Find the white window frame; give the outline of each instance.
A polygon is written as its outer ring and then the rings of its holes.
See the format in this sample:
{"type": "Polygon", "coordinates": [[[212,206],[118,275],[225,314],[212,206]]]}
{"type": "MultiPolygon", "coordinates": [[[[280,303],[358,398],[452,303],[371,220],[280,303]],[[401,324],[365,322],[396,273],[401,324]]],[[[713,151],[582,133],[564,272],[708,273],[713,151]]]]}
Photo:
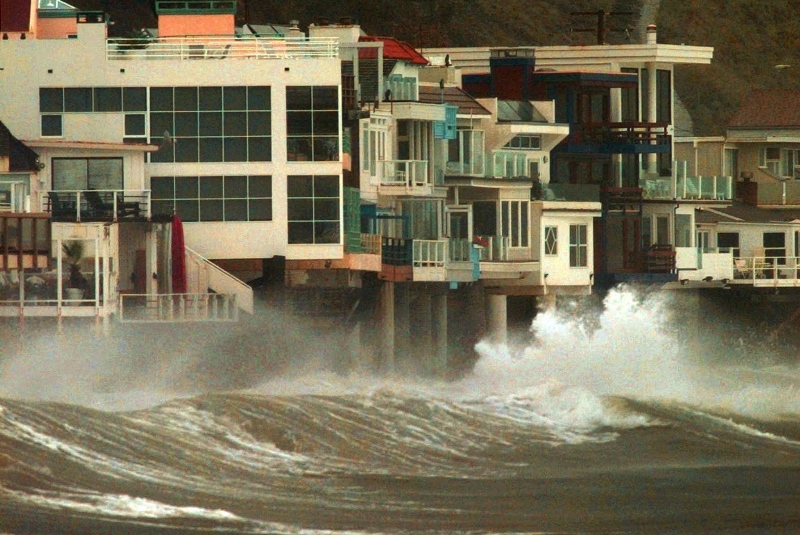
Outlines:
{"type": "Polygon", "coordinates": [[[569,264],[571,268],[584,268],[588,267],[588,225],[584,224],[571,224],[570,229],[569,246],[570,252],[569,264]],[[581,238],[581,229],[583,229],[583,241],[581,238]]]}
{"type": "Polygon", "coordinates": [[[544,252],[545,256],[558,256],[558,226],[544,226],[544,252]]]}
{"type": "Polygon", "coordinates": [[[530,212],[529,201],[523,200],[505,200],[501,202],[501,228],[502,236],[507,237],[511,248],[526,248],[530,247],[530,212]]]}

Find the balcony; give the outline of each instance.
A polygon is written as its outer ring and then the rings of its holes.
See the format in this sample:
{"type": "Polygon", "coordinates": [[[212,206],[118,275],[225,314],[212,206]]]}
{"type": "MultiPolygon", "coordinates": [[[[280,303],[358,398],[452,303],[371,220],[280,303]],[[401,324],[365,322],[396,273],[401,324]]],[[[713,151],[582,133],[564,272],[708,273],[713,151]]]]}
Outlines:
{"type": "Polygon", "coordinates": [[[432,240],[414,239],[412,247],[413,255],[413,275],[415,281],[444,281],[447,279],[446,274],[446,268],[449,256],[449,239],[432,240]]]}
{"type": "Polygon", "coordinates": [[[288,59],[339,58],[338,38],[266,38],[251,36],[188,36],[186,37],[140,38],[108,38],[106,44],[106,56],[108,60],[191,60],[214,59],[288,59]]]}
{"type": "Polygon", "coordinates": [[[432,195],[435,186],[444,186],[443,178],[435,181],[429,177],[427,160],[385,160],[379,162],[380,176],[379,193],[386,195],[432,195]]]}
{"type": "Polygon", "coordinates": [[[585,153],[592,152],[596,153],[635,154],[668,153],[671,148],[668,135],[668,125],[664,123],[622,122],[610,122],[608,123],[588,123],[571,125],[571,133],[565,146],[566,151],[572,153],[585,153]]]}
{"type": "Polygon", "coordinates": [[[60,190],[58,191],[43,192],[42,205],[51,216],[53,221],[66,221],[73,222],[90,221],[94,222],[101,221],[116,222],[122,220],[140,221],[150,219],[150,190],[60,190]]]}
{"type": "Polygon", "coordinates": [[[733,182],[731,176],[712,176],[684,177],[678,176],[676,182],[676,198],[685,200],[724,201],[730,201],[733,197],[733,182]]]}
{"type": "Polygon", "coordinates": [[[480,254],[479,258],[481,262],[505,262],[509,260],[510,238],[503,236],[477,236],[474,241],[479,247],[480,254]]]}
{"type": "Polygon", "coordinates": [[[601,200],[604,212],[608,213],[641,215],[643,192],[641,188],[624,187],[626,188],[603,188],[601,191],[601,200]]]}

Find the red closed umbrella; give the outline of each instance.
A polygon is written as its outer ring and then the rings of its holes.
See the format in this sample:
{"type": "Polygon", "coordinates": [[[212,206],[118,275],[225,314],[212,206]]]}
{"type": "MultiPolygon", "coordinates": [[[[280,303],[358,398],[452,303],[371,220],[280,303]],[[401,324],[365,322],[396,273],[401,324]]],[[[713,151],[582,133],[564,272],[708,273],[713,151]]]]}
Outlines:
{"type": "Polygon", "coordinates": [[[186,274],[185,251],[184,235],[182,223],[180,219],[177,215],[173,215],[172,220],[171,252],[172,260],[172,292],[180,294],[187,292],[187,279],[186,274]]]}

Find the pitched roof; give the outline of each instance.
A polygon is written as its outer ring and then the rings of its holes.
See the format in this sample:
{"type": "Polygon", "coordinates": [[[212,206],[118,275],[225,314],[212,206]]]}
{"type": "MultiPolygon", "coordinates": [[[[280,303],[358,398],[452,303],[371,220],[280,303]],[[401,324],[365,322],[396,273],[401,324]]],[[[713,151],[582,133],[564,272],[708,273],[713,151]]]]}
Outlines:
{"type": "Polygon", "coordinates": [[[794,208],[781,208],[775,209],[763,208],[741,203],[736,203],[726,207],[707,209],[700,208],[696,212],[696,222],[709,224],[716,223],[734,223],[738,222],[749,223],[788,223],[800,221],[800,209],[794,208]]]}
{"type": "Polygon", "coordinates": [[[758,90],[750,93],[743,102],[737,113],[729,124],[729,128],[766,128],[771,127],[775,128],[800,127],[800,90],[786,90],[778,91],[758,90]]]}
{"type": "Polygon", "coordinates": [[[468,94],[458,87],[450,86],[441,89],[437,86],[423,85],[419,85],[419,102],[426,103],[439,103],[443,102],[458,106],[458,115],[476,115],[491,116],[490,112],[468,94]]]}
{"type": "Polygon", "coordinates": [[[31,0],[2,0],[0,3],[0,32],[26,32],[30,31],[31,0]]]}
{"type": "MultiPolygon", "coordinates": [[[[384,59],[404,60],[417,65],[427,65],[430,63],[423,56],[412,47],[406,43],[390,37],[364,36],[360,36],[359,42],[383,42],[384,46],[383,55],[384,59]]],[[[377,50],[373,48],[363,48],[359,50],[359,59],[377,58],[377,50]]]]}

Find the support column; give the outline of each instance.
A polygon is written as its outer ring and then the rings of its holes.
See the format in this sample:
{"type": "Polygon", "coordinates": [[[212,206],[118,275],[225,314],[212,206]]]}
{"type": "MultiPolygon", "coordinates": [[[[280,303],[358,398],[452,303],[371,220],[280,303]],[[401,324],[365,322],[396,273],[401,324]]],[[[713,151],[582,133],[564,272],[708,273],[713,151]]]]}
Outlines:
{"type": "Polygon", "coordinates": [[[489,335],[490,340],[495,343],[505,343],[507,340],[507,297],[504,295],[497,295],[491,294],[486,296],[487,308],[487,316],[489,335]]]}
{"type": "Polygon", "coordinates": [[[433,332],[433,342],[434,354],[430,361],[431,363],[431,371],[434,375],[443,376],[447,373],[449,368],[448,349],[448,323],[447,319],[448,307],[448,297],[446,293],[435,294],[432,299],[431,320],[431,324],[433,332]]]}
{"type": "Polygon", "coordinates": [[[407,365],[411,354],[409,345],[410,337],[410,304],[409,287],[410,283],[404,282],[395,283],[395,308],[394,312],[395,316],[395,351],[394,366],[390,371],[396,371],[407,365]]]}
{"type": "Polygon", "coordinates": [[[431,307],[432,299],[429,287],[425,287],[418,295],[415,309],[414,334],[413,338],[414,344],[415,365],[421,370],[426,370],[430,368],[429,363],[432,356],[432,332],[433,328],[431,307]]]}
{"type": "Polygon", "coordinates": [[[394,369],[395,347],[395,313],[394,282],[384,282],[380,288],[381,329],[380,348],[379,357],[376,368],[381,371],[394,369]]]}

